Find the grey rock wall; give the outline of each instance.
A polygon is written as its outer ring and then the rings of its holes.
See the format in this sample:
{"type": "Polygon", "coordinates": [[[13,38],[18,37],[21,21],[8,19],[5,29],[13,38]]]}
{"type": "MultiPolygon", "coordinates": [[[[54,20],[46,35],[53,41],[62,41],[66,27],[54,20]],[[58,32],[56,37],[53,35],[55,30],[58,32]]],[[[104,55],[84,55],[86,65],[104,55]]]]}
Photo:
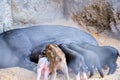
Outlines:
{"type": "MultiPolygon", "coordinates": [[[[100,33],[106,31],[104,30],[111,31],[117,33],[120,31],[119,26],[118,28],[118,24],[120,24],[120,12],[119,8],[120,2],[117,0],[95,0],[92,2],[93,1],[89,2],[91,0],[87,1],[88,2],[90,3],[85,3],[85,6],[83,6],[82,10],[81,7],[77,7],[77,5],[75,5],[74,10],[77,9],[76,12],[75,11],[72,17],[73,20],[75,21],[85,29],[90,32],[96,33],[100,33]]],[[[78,2],[78,4],[82,4],[80,3],[78,2]]],[[[84,0],[83,3],[84,5],[84,0]]]]}
{"type": "Polygon", "coordinates": [[[0,0],[0,4],[1,8],[0,6],[1,11],[0,12],[0,31],[2,32],[4,28],[5,31],[11,29],[20,27],[26,25],[30,25],[41,24],[45,22],[49,22],[55,20],[57,20],[63,18],[63,0],[0,0]]]}
{"type": "Polygon", "coordinates": [[[63,3],[62,5],[63,1],[64,0],[13,0],[12,4],[13,18],[14,22],[19,23],[26,24],[30,24],[28,23],[33,24],[42,23],[42,22],[54,20],[59,19],[63,17],[63,16],[62,12],[63,13],[62,9],[63,3]]]}
{"type": "MultiPolygon", "coordinates": [[[[67,22],[61,22],[60,24],[68,22],[67,23],[67,24],[72,23],[68,21],[70,20],[72,15],[78,13],[82,12],[85,8],[87,6],[94,4],[96,2],[101,1],[99,0],[0,0],[0,32],[15,28],[23,27],[24,26],[34,25],[43,24],[47,22],[48,23],[52,23],[52,21],[58,21],[56,22],[65,21],[67,22]]],[[[104,0],[109,2],[117,12],[120,12],[120,0],[104,0]]],[[[119,17],[120,19],[120,16],[119,17]]]]}
{"type": "Polygon", "coordinates": [[[12,25],[12,18],[11,5],[11,0],[0,0],[0,11],[1,9],[0,14],[0,31],[4,31],[5,30],[10,29],[10,28],[12,25]]]}

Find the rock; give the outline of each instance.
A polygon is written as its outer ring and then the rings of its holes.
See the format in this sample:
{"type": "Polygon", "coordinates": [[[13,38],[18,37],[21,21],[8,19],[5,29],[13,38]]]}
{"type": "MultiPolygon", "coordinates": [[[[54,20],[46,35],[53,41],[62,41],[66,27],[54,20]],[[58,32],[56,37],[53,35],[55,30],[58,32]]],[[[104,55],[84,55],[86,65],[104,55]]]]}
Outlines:
{"type": "Polygon", "coordinates": [[[35,24],[42,23],[46,21],[46,22],[62,18],[63,16],[62,12],[63,0],[39,0],[41,1],[35,0],[12,0],[12,6],[13,20],[18,24],[35,24]]]}
{"type": "Polygon", "coordinates": [[[4,31],[5,29],[5,31],[9,29],[12,25],[12,15],[11,4],[11,0],[0,0],[0,11],[1,9],[0,14],[0,25],[2,29],[3,27],[3,23],[5,26],[4,31]]]}
{"type": "MultiPolygon", "coordinates": [[[[94,27],[96,27],[96,29],[100,32],[105,29],[110,29],[110,26],[109,28],[111,22],[116,23],[114,24],[119,23],[120,17],[120,4],[119,6],[120,1],[118,0],[39,0],[41,1],[35,0],[0,0],[0,10],[1,8],[0,15],[0,32],[15,28],[24,27],[31,25],[35,25],[49,23],[55,21],[54,24],[56,24],[56,19],[59,23],[60,25],[67,22],[72,18],[74,20],[79,24],[86,27],[87,26],[92,26],[92,28],[90,29],[94,30],[93,26],[94,27]],[[59,19],[61,21],[58,21],[59,19]],[[4,27],[3,25],[4,23],[4,27]],[[101,7],[98,7],[99,6],[101,7]]],[[[67,23],[68,24],[72,22],[67,23]]]]}
{"type": "Polygon", "coordinates": [[[36,73],[33,72],[23,68],[15,67],[14,68],[0,69],[0,80],[35,80],[36,78],[36,73]]]}
{"type": "MultiPolygon", "coordinates": [[[[83,7],[83,10],[79,11],[78,12],[73,14],[72,18],[80,25],[81,25],[86,29],[91,32],[99,33],[105,31],[103,30],[107,30],[112,31],[114,26],[114,29],[117,29],[112,32],[116,32],[115,31],[117,32],[119,30],[117,26],[118,23],[119,25],[120,21],[119,17],[120,13],[119,15],[120,10],[118,8],[119,4],[118,6],[117,2],[120,3],[120,2],[116,0],[112,1],[108,0],[94,0],[94,1],[89,3],[88,5],[83,7]]],[[[91,0],[87,1],[88,2],[91,0]]]]}

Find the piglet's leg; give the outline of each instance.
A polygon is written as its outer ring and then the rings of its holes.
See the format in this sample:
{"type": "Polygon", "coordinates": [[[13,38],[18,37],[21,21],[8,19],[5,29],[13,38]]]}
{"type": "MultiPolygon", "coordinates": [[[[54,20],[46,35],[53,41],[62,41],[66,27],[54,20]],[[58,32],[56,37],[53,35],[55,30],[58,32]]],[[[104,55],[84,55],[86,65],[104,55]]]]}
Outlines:
{"type": "Polygon", "coordinates": [[[52,78],[51,80],[55,80],[57,74],[56,69],[57,68],[54,68],[54,73],[53,71],[52,75],[51,79],[52,78]]]}
{"type": "Polygon", "coordinates": [[[75,80],[80,80],[80,72],[76,75],[75,76],[75,80]]]}
{"type": "Polygon", "coordinates": [[[117,65],[117,63],[115,61],[114,64],[113,71],[110,73],[112,74],[116,71],[117,65]]]}
{"type": "Polygon", "coordinates": [[[42,68],[38,68],[37,71],[37,76],[36,80],[40,80],[41,76],[41,74],[42,68]]]}
{"type": "Polygon", "coordinates": [[[49,80],[45,78],[48,78],[49,73],[49,69],[48,65],[44,63],[45,64],[40,65],[40,66],[37,70],[37,80],[40,80],[41,76],[41,74],[45,73],[44,74],[44,80],[49,80]]]}
{"type": "Polygon", "coordinates": [[[87,76],[85,72],[83,72],[83,80],[88,80],[87,76]]]}
{"type": "Polygon", "coordinates": [[[48,80],[49,74],[50,72],[48,67],[46,67],[44,75],[44,80],[48,80]]]}
{"type": "Polygon", "coordinates": [[[67,80],[69,80],[69,77],[67,64],[64,64],[64,66],[62,70],[64,72],[66,79],[67,80]]]}

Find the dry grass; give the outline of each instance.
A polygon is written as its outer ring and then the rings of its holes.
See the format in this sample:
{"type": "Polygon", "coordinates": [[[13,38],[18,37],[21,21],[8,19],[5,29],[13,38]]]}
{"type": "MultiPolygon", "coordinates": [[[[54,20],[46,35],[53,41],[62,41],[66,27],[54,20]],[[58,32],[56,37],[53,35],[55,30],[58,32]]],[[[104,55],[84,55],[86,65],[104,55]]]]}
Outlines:
{"type": "Polygon", "coordinates": [[[115,26],[118,22],[119,18],[118,16],[119,16],[117,11],[115,11],[111,4],[105,0],[98,0],[96,3],[86,6],[82,11],[78,13],[74,13],[72,17],[72,19],[78,23],[80,25],[84,26],[84,28],[91,32],[92,31],[96,32],[97,33],[103,32],[105,30],[111,30],[111,22],[113,22],[115,26]],[[91,27],[93,28],[88,28],[91,27]]]}

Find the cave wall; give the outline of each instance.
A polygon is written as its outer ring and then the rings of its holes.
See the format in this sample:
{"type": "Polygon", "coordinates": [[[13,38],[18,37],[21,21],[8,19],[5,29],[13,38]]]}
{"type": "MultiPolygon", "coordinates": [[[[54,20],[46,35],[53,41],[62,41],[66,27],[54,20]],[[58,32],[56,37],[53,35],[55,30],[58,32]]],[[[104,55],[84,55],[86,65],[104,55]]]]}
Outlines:
{"type": "MultiPolygon", "coordinates": [[[[120,18],[120,16],[118,15],[120,12],[120,0],[0,0],[0,19],[0,32],[2,32],[10,29],[22,27],[31,25],[35,25],[42,24],[47,22],[51,23],[51,21],[55,21],[64,20],[67,22],[69,20],[73,20],[78,24],[82,26],[92,26],[90,25],[85,23],[85,21],[86,19],[81,20],[81,17],[77,16],[78,17],[72,15],[79,15],[79,14],[84,12],[86,8],[91,6],[92,5],[96,4],[97,3],[95,2],[100,3],[100,1],[107,2],[111,5],[114,10],[117,13],[115,17],[120,18]]],[[[85,12],[85,16],[86,15],[89,13],[94,13],[95,10],[87,10],[87,12],[85,12]]],[[[87,16],[87,18],[89,18],[93,19],[93,17],[87,16]]],[[[99,17],[95,19],[98,19],[99,21],[99,17]]],[[[81,16],[84,17],[84,15],[81,16]]],[[[108,14],[107,12],[106,15],[108,14]]],[[[93,7],[92,9],[94,9],[93,7]]],[[[101,22],[100,24],[102,24],[101,22]]],[[[61,24],[62,26],[62,23],[61,24]]]]}

